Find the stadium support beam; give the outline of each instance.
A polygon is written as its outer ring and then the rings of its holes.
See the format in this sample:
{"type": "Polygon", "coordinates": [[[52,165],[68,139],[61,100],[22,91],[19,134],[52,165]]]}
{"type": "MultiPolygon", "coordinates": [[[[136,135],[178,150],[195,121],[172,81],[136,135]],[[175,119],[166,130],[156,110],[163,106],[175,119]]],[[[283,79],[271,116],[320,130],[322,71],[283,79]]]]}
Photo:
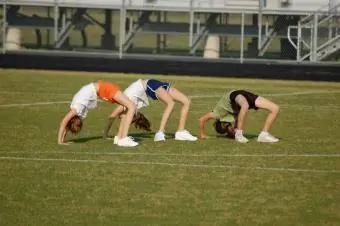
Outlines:
{"type": "MultiPolygon", "coordinates": [[[[123,52],[125,52],[131,47],[132,41],[136,34],[140,31],[141,31],[145,23],[150,21],[150,16],[152,13],[152,11],[143,11],[138,19],[138,21],[135,25],[132,21],[130,26],[128,26],[128,32],[124,39],[125,40],[123,44],[123,52]]],[[[125,20],[128,18],[124,17],[125,20]]]]}
{"type": "Polygon", "coordinates": [[[101,47],[105,49],[114,49],[115,47],[115,37],[112,33],[112,10],[106,9],[105,12],[105,20],[103,28],[104,28],[104,33],[101,37],[101,47]]]}
{"type": "MultiPolygon", "coordinates": [[[[251,38],[251,42],[249,43],[248,44],[248,54],[252,57],[256,57],[258,54],[258,48],[259,36],[256,36],[251,38]]],[[[252,25],[255,27],[260,27],[262,26],[258,26],[259,22],[259,18],[258,14],[253,14],[252,17],[252,25]]]]}
{"type": "Polygon", "coordinates": [[[266,31],[265,37],[262,37],[261,42],[259,46],[258,53],[259,56],[263,56],[267,50],[270,45],[272,41],[280,32],[280,31],[287,30],[288,26],[293,25],[297,25],[298,19],[298,17],[296,16],[283,15],[279,15],[274,22],[273,27],[266,31]]]}
{"type": "MultiPolygon", "coordinates": [[[[18,14],[19,14],[20,6],[14,5],[16,6],[10,6],[6,12],[8,24],[9,22],[9,24],[13,21],[11,20],[15,20],[18,14]]],[[[6,10],[5,7],[4,10],[6,10]]]]}
{"type": "Polygon", "coordinates": [[[40,29],[35,29],[35,31],[37,39],[37,44],[38,48],[41,48],[42,44],[42,37],[40,29]]]}
{"type": "Polygon", "coordinates": [[[216,24],[216,19],[221,15],[217,13],[211,13],[205,23],[205,25],[201,27],[199,26],[196,28],[198,29],[197,33],[192,36],[193,38],[191,43],[193,44],[190,47],[190,51],[189,49],[190,54],[195,54],[196,50],[197,50],[198,46],[204,37],[205,38],[209,33],[209,28],[214,25],[216,24]]]}
{"type": "Polygon", "coordinates": [[[55,48],[60,48],[65,42],[68,38],[72,27],[76,25],[76,23],[80,21],[81,20],[83,15],[86,13],[86,9],[82,8],[80,8],[76,10],[76,11],[72,16],[70,21],[67,21],[64,27],[59,32],[57,40],[55,44],[55,48]]]}
{"type": "MultiPolygon", "coordinates": [[[[157,34],[156,37],[156,52],[159,53],[163,51],[166,47],[167,42],[166,35],[167,34],[157,34]]],[[[167,23],[167,12],[163,11],[158,11],[157,14],[157,22],[160,23],[167,23]]]]}
{"type": "Polygon", "coordinates": [[[3,17],[1,22],[1,26],[2,40],[3,40],[2,43],[2,54],[5,54],[6,50],[5,46],[6,46],[7,25],[7,13],[5,9],[6,9],[6,5],[4,1],[2,6],[3,8],[3,13],[2,17],[3,17]]]}

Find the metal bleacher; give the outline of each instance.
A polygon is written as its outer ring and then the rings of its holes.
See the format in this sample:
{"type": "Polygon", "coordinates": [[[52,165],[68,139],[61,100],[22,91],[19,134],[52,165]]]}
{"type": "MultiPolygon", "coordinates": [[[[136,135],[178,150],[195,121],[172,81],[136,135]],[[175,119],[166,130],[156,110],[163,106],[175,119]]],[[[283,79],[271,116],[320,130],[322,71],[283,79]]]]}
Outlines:
{"type": "MultiPolygon", "coordinates": [[[[278,55],[275,60],[293,60],[297,62],[308,61],[323,61],[336,62],[340,54],[340,29],[339,12],[340,0],[0,0],[2,15],[1,27],[3,52],[10,51],[5,45],[8,40],[9,29],[14,28],[18,29],[29,28],[36,30],[38,46],[41,47],[41,30],[47,29],[53,33],[53,46],[48,48],[48,52],[54,53],[62,51],[71,51],[78,54],[84,54],[84,52],[109,52],[120,57],[130,54],[133,49],[133,42],[141,35],[158,36],[157,41],[164,43],[167,36],[183,35],[188,38],[186,50],[173,57],[202,57],[202,44],[209,36],[228,37],[238,37],[240,45],[236,50],[238,59],[246,57],[259,60],[265,60],[270,58],[270,47],[276,40],[280,41],[278,55]],[[86,47],[88,36],[85,29],[90,25],[98,25],[103,28],[104,32],[101,38],[101,47],[95,49],[86,47]],[[83,43],[81,51],[67,44],[74,30],[80,31],[83,43]],[[33,7],[49,11],[45,16],[36,14],[27,15],[19,10],[26,7],[33,7]],[[99,22],[91,16],[91,9],[100,10],[104,22],[99,22]],[[112,33],[113,22],[118,30],[118,36],[112,33]],[[184,15],[182,20],[171,20],[179,14],[184,15]],[[115,15],[119,19],[118,23],[111,18],[115,15]]],[[[221,57],[230,58],[232,50],[222,47],[221,57]]],[[[34,51],[41,50],[27,47],[14,50],[16,51],[34,51]]],[[[220,46],[224,44],[220,38],[220,46]]]]}
{"type": "Polygon", "coordinates": [[[297,61],[302,61],[308,59],[311,61],[321,61],[328,60],[340,55],[340,2],[331,6],[328,13],[323,13],[319,10],[320,14],[312,14],[304,17],[299,21],[297,26],[293,26],[289,29],[296,29],[298,34],[297,40],[296,44],[291,40],[292,45],[297,49],[297,61]]]}

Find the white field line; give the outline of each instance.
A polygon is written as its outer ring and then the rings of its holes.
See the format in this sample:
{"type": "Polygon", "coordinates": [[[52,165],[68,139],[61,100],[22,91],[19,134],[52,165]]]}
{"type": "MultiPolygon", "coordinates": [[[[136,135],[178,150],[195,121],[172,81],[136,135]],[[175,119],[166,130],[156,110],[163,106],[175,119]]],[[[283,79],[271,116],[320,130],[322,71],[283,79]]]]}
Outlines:
{"type": "Polygon", "coordinates": [[[335,94],[340,93],[340,90],[336,90],[338,91],[303,91],[299,92],[285,93],[269,94],[264,94],[264,96],[287,96],[302,95],[319,94],[335,94]]]}
{"type": "Polygon", "coordinates": [[[122,155],[148,156],[158,156],[162,157],[162,156],[185,157],[223,157],[227,158],[242,157],[274,157],[272,158],[281,157],[305,157],[310,158],[308,157],[319,158],[340,158],[340,153],[322,154],[318,153],[314,154],[186,154],[164,153],[160,153],[126,152],[64,152],[60,151],[50,152],[38,152],[15,151],[11,152],[0,152],[0,154],[21,154],[44,155],[64,154],[79,155],[101,155],[106,156],[104,155],[111,156],[109,155],[116,156],[122,155]]]}
{"type": "MultiPolygon", "coordinates": [[[[35,106],[49,105],[58,104],[63,104],[70,103],[70,101],[56,101],[54,102],[38,102],[32,103],[10,104],[6,104],[0,105],[0,108],[11,107],[16,107],[35,106]]],[[[320,94],[327,94],[340,93],[340,91],[308,91],[304,92],[300,92],[286,93],[266,94],[263,94],[263,96],[288,96],[301,95],[320,94]]],[[[216,94],[212,95],[193,95],[189,97],[192,98],[194,99],[197,98],[215,98],[219,97],[224,94],[216,94]]]]}
{"type": "MultiPolygon", "coordinates": [[[[279,104],[280,108],[285,109],[296,109],[305,110],[305,109],[309,110],[311,109],[316,111],[329,110],[338,111],[340,110],[340,106],[336,105],[320,105],[316,106],[303,104],[279,104]]],[[[198,102],[196,103],[192,103],[193,105],[198,106],[205,106],[208,104],[204,102],[198,102]]],[[[190,112],[200,112],[202,111],[196,110],[190,110],[190,112]]]]}
{"type": "Polygon", "coordinates": [[[105,160],[90,160],[72,159],[64,159],[44,158],[34,158],[18,157],[2,156],[1,155],[0,160],[15,160],[32,161],[42,161],[63,162],[82,162],[89,163],[87,162],[98,163],[106,163],[109,161],[105,160]]]}
{"type": "MultiPolygon", "coordinates": [[[[38,95],[49,95],[58,96],[56,95],[69,96],[73,94],[71,93],[61,93],[57,92],[59,93],[42,92],[36,92],[33,94],[38,95]]],[[[0,91],[0,94],[16,94],[27,95],[31,95],[32,93],[33,92],[29,92],[13,91],[0,91]]]]}
{"type": "MultiPolygon", "coordinates": [[[[335,91],[335,90],[333,91],[306,91],[300,92],[284,93],[280,93],[266,94],[262,94],[260,95],[267,96],[286,96],[303,95],[320,94],[335,94],[340,93],[340,89],[339,91],[335,91]]],[[[192,98],[211,98],[222,97],[220,96],[224,94],[222,92],[222,94],[204,95],[195,95],[189,96],[192,98]]]]}
{"type": "Polygon", "coordinates": [[[15,104],[8,104],[0,105],[0,107],[4,107],[2,108],[9,107],[18,107],[33,106],[46,105],[63,104],[70,103],[70,101],[58,101],[54,102],[39,102],[31,103],[15,104]]]}
{"type": "Polygon", "coordinates": [[[156,162],[150,162],[128,161],[117,161],[99,160],[95,160],[65,159],[43,158],[36,158],[14,157],[8,157],[4,156],[0,158],[0,160],[28,161],[35,161],[44,162],[44,161],[51,162],[68,162],[91,163],[98,163],[126,165],[143,165],[156,166],[154,165],[161,166],[179,167],[188,168],[200,168],[200,169],[204,168],[209,169],[213,168],[230,169],[236,169],[247,170],[254,171],[252,170],[265,171],[271,171],[290,172],[294,172],[317,173],[331,173],[340,174],[340,170],[336,170],[314,169],[305,169],[291,168],[259,167],[244,167],[232,165],[220,165],[198,164],[180,164],[176,163],[156,162]]]}

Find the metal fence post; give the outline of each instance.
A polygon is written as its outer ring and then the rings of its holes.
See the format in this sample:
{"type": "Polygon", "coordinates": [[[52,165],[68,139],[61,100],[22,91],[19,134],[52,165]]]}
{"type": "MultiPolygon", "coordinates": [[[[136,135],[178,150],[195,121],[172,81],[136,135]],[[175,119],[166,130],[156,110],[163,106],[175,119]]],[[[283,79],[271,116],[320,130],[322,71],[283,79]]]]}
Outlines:
{"type": "Polygon", "coordinates": [[[121,59],[123,56],[123,47],[125,40],[125,29],[126,11],[125,6],[126,0],[122,0],[122,4],[120,10],[120,18],[119,37],[119,58],[121,59]]]}
{"type": "Polygon", "coordinates": [[[257,47],[258,45],[258,50],[260,49],[262,40],[262,23],[263,17],[262,19],[263,15],[262,17],[263,13],[262,15],[263,9],[263,0],[260,0],[259,3],[258,19],[258,42],[257,47]]]}
{"type": "Polygon", "coordinates": [[[7,23],[7,19],[6,2],[8,0],[5,0],[3,3],[3,10],[2,31],[2,54],[5,54],[6,52],[6,37],[7,23]]]}
{"type": "Polygon", "coordinates": [[[311,57],[310,55],[311,61],[315,62],[316,61],[317,45],[318,29],[318,14],[316,13],[314,14],[313,23],[313,33],[312,40],[311,57]]]}
{"type": "Polygon", "coordinates": [[[242,12],[241,23],[241,36],[240,51],[240,63],[243,63],[244,51],[244,29],[245,17],[244,12],[242,12]]]}
{"type": "Polygon", "coordinates": [[[301,41],[302,37],[301,24],[299,20],[297,30],[297,37],[298,35],[297,40],[297,59],[295,60],[300,61],[301,55],[301,44],[300,44],[302,40],[301,41]]]}
{"type": "Polygon", "coordinates": [[[194,26],[193,28],[194,24],[194,16],[193,3],[194,5],[193,1],[195,0],[190,0],[190,14],[189,12],[190,19],[189,24],[190,22],[189,27],[189,48],[191,48],[193,44],[193,32],[194,26]]]}
{"type": "Polygon", "coordinates": [[[58,29],[59,26],[58,21],[59,13],[58,0],[54,0],[54,43],[57,43],[59,34],[58,35],[59,31],[59,27],[58,29]]]}

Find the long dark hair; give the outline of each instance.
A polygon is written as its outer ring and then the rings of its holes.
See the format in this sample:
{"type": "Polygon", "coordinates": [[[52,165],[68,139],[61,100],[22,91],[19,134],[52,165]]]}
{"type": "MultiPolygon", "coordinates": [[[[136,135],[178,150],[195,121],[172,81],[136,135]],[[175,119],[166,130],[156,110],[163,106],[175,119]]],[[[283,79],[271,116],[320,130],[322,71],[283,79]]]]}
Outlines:
{"type": "Polygon", "coordinates": [[[79,133],[82,128],[83,124],[82,118],[80,116],[76,115],[72,117],[67,124],[66,128],[70,131],[75,134],[79,133]]]}
{"type": "MultiPolygon", "coordinates": [[[[216,132],[220,134],[225,135],[230,138],[234,138],[235,136],[235,127],[231,124],[233,123],[227,122],[223,122],[217,119],[214,123],[214,127],[216,132]]],[[[235,124],[236,126],[236,123],[235,124]]]]}
{"type": "Polygon", "coordinates": [[[137,112],[137,113],[134,117],[132,123],[134,123],[136,128],[141,129],[147,131],[151,131],[151,124],[149,120],[144,116],[145,115],[139,112],[137,112]]]}
{"type": "Polygon", "coordinates": [[[231,126],[231,123],[227,122],[223,122],[218,119],[216,121],[215,119],[214,125],[215,131],[220,134],[226,134],[227,132],[227,126],[231,126]]]}

